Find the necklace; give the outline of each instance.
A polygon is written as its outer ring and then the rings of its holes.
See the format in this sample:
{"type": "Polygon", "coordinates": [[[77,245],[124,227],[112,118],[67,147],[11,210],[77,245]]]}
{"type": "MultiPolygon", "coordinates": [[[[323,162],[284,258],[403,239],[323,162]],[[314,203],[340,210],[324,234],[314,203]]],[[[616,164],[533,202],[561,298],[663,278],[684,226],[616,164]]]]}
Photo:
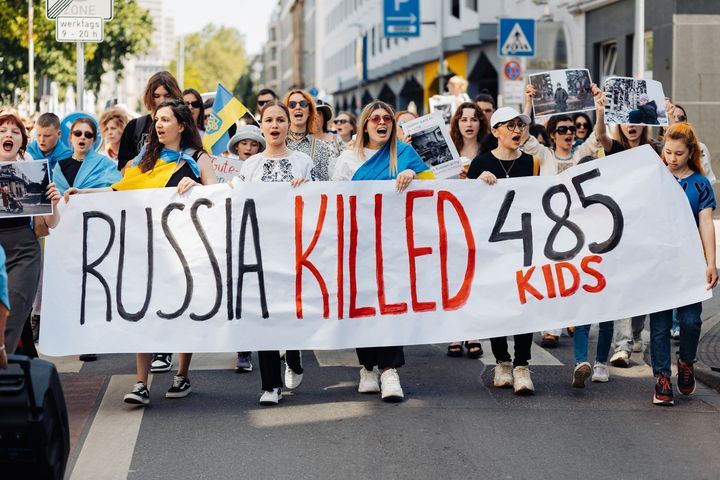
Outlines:
{"type": "Polygon", "coordinates": [[[509,174],[512,169],[513,168],[515,163],[517,160],[517,158],[512,160],[512,163],[508,169],[506,169],[503,163],[503,160],[497,159],[502,169],[505,173],[506,174],[506,178],[510,178],[509,174]]]}
{"type": "Polygon", "coordinates": [[[288,130],[288,135],[294,142],[298,142],[302,140],[307,134],[307,132],[306,131],[298,133],[294,132],[290,130],[289,132],[288,130]]]}

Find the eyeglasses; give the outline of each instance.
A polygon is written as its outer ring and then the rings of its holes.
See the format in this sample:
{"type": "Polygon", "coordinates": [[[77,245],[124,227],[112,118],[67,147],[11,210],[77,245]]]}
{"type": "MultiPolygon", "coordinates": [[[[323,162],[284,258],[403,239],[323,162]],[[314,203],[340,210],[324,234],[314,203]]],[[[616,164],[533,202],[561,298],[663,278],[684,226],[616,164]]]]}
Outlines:
{"type": "Polygon", "coordinates": [[[302,109],[308,108],[309,104],[306,100],[305,100],[298,101],[290,101],[288,102],[288,106],[291,110],[295,108],[299,105],[302,109]]]}
{"type": "Polygon", "coordinates": [[[371,116],[370,116],[368,120],[372,123],[380,123],[381,119],[384,123],[388,124],[392,122],[394,118],[390,115],[382,115],[376,114],[371,116]]]}
{"type": "Polygon", "coordinates": [[[337,119],[333,122],[337,125],[342,125],[348,123],[348,120],[344,119],[337,119]]]}
{"type": "Polygon", "coordinates": [[[204,104],[200,101],[196,101],[186,101],[185,103],[188,107],[189,108],[198,108],[198,109],[204,104]]]}
{"type": "Polygon", "coordinates": [[[563,135],[568,133],[569,132],[573,134],[575,134],[577,129],[576,126],[558,126],[560,127],[556,127],[555,132],[560,134],[563,135]]]}
{"type": "Polygon", "coordinates": [[[78,137],[84,136],[87,139],[92,139],[94,138],[94,134],[92,132],[75,130],[75,131],[72,132],[73,136],[78,137]]]}
{"type": "Polygon", "coordinates": [[[510,131],[517,131],[522,132],[524,128],[528,127],[526,126],[528,125],[523,122],[510,122],[502,124],[510,131]]]}
{"type": "Polygon", "coordinates": [[[258,107],[262,107],[263,106],[267,103],[271,101],[272,100],[257,100],[257,102],[256,102],[258,107]]]}
{"type": "Polygon", "coordinates": [[[577,129],[587,129],[589,128],[589,124],[584,122],[577,122],[579,123],[575,123],[575,125],[577,129]]]}

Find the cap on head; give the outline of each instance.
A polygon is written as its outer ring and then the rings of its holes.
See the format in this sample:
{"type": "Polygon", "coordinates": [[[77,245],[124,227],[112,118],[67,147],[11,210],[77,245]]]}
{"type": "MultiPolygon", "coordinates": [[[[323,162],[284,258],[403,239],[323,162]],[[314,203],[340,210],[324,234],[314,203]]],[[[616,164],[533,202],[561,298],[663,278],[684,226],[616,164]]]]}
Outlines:
{"type": "Polygon", "coordinates": [[[515,118],[519,118],[522,121],[527,124],[531,124],[531,119],[526,115],[520,113],[515,109],[511,107],[501,107],[492,114],[490,124],[494,128],[500,123],[504,123],[509,121],[515,118]]]}

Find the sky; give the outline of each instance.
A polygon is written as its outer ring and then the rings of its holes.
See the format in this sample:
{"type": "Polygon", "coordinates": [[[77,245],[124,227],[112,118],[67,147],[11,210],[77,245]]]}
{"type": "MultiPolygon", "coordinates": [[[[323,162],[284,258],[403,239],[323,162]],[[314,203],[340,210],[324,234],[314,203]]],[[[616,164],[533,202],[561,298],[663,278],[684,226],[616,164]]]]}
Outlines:
{"type": "Polygon", "coordinates": [[[175,17],[177,35],[193,33],[199,31],[206,25],[210,23],[217,25],[231,26],[236,28],[245,35],[246,45],[246,51],[250,54],[258,53],[266,39],[268,22],[272,11],[277,2],[272,0],[165,0],[167,6],[175,17]]]}

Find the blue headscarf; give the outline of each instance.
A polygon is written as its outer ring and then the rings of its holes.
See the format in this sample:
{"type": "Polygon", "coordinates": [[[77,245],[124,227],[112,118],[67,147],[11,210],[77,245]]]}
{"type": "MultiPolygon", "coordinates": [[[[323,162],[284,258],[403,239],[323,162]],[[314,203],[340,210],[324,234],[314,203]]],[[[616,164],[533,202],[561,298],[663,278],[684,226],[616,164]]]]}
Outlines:
{"type": "MultiPolygon", "coordinates": [[[[201,177],[201,171],[198,164],[191,154],[187,153],[185,149],[183,149],[179,152],[165,147],[161,152],[158,159],[166,163],[177,163],[183,160],[188,164],[193,173],[197,177],[201,177]]],[[[138,166],[144,154],[146,148],[144,145],[133,162],[133,166],[138,166]]]]}
{"type": "Polygon", "coordinates": [[[47,159],[49,163],[49,167],[52,172],[57,162],[70,158],[73,154],[73,150],[69,147],[61,140],[59,140],[54,149],[47,155],[44,154],[40,148],[36,140],[28,145],[27,152],[32,156],[34,160],[38,160],[47,159]]]}
{"type": "MultiPolygon", "coordinates": [[[[83,161],[74,181],[74,187],[79,188],[101,188],[110,186],[120,181],[123,177],[116,165],[109,157],[90,150],[83,161]]],[[[52,180],[56,185],[61,194],[71,187],[64,175],[58,162],[52,170],[52,180]]]]}
{"type": "Polygon", "coordinates": [[[6,268],[6,256],[3,248],[0,245],[0,302],[6,309],[10,310],[9,296],[8,291],[8,278],[6,268]]]}
{"type": "Polygon", "coordinates": [[[397,171],[395,175],[391,174],[389,164],[390,160],[389,141],[369,159],[365,161],[361,167],[353,175],[352,180],[387,180],[394,179],[399,172],[410,169],[419,174],[427,172],[425,175],[419,176],[419,178],[433,178],[432,173],[429,168],[411,146],[403,142],[397,141],[397,171]]]}

